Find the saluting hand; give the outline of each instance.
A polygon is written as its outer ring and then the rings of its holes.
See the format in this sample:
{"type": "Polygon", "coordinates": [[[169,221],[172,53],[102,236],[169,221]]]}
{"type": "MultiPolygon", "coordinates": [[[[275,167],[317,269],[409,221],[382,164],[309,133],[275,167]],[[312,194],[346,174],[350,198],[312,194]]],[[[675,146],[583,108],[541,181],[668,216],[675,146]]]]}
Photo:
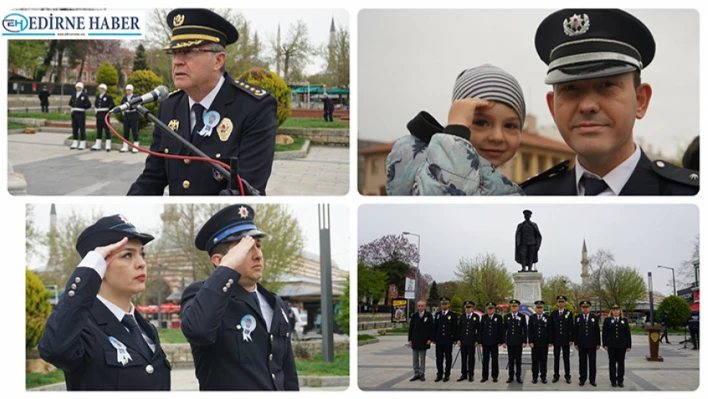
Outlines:
{"type": "Polygon", "coordinates": [[[106,264],[110,264],[115,258],[118,254],[121,251],[125,248],[128,242],[128,238],[124,237],[123,239],[118,242],[106,246],[100,247],[95,248],[94,251],[100,254],[105,260],[106,264]]]}
{"type": "Polygon", "coordinates": [[[221,265],[229,267],[240,273],[245,266],[248,254],[256,242],[254,238],[250,236],[246,236],[240,240],[240,242],[231,248],[226,255],[222,258],[221,265]]]}
{"type": "Polygon", "coordinates": [[[468,98],[464,99],[455,100],[451,106],[448,117],[448,125],[462,125],[467,127],[471,130],[474,119],[475,111],[477,108],[484,107],[488,107],[492,105],[492,102],[476,98],[468,98]]]}

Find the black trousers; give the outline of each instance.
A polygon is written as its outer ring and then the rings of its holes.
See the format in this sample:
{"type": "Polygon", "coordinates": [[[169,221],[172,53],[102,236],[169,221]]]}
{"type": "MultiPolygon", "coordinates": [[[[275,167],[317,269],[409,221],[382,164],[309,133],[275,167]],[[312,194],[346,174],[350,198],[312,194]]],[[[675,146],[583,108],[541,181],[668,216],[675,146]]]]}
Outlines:
{"type": "Polygon", "coordinates": [[[124,115],[123,123],[124,133],[124,138],[129,141],[131,141],[130,136],[131,129],[133,133],[133,138],[132,142],[139,142],[138,124],[139,126],[139,117],[137,111],[134,113],[128,113],[124,115]]]}
{"type": "Polygon", "coordinates": [[[521,345],[507,345],[507,349],[509,361],[509,378],[514,378],[515,374],[519,379],[521,375],[521,364],[522,350],[523,350],[521,345]]]}
{"type": "Polygon", "coordinates": [[[42,104],[41,107],[43,113],[48,113],[49,111],[49,105],[47,104],[42,104]]]}
{"type": "Polygon", "coordinates": [[[327,110],[325,110],[324,113],[324,120],[326,121],[333,122],[333,111],[327,110]]]}
{"type": "Polygon", "coordinates": [[[85,112],[74,111],[71,115],[72,125],[72,134],[73,140],[79,140],[79,132],[80,134],[80,140],[86,140],[85,125],[85,112]]]}
{"type": "Polygon", "coordinates": [[[623,383],[624,379],[625,363],[626,348],[609,348],[607,349],[610,364],[609,366],[610,378],[611,383],[623,383]]]}
{"type": "Polygon", "coordinates": [[[444,376],[449,376],[452,362],[452,343],[447,344],[436,344],[436,356],[437,376],[443,376],[443,358],[445,362],[444,376]]]}
{"type": "Polygon", "coordinates": [[[483,345],[483,353],[482,376],[484,378],[489,378],[489,362],[491,356],[492,366],[492,371],[491,375],[493,379],[498,378],[499,372],[498,356],[499,350],[498,345],[483,345]]]}
{"type": "Polygon", "coordinates": [[[462,369],[461,370],[462,376],[474,375],[475,361],[475,345],[462,345],[460,349],[462,365],[462,369]]]}
{"type": "Polygon", "coordinates": [[[664,329],[660,338],[659,342],[661,343],[664,338],[666,339],[666,343],[669,343],[668,334],[668,326],[664,326],[664,329]]]}
{"type": "Polygon", "coordinates": [[[596,371],[596,357],[597,351],[595,347],[587,348],[579,347],[580,363],[580,382],[584,382],[589,379],[591,383],[595,383],[596,371]],[[588,368],[588,363],[589,365],[589,371],[588,368]]]}
{"type": "Polygon", "coordinates": [[[546,378],[547,372],[547,368],[548,344],[534,344],[534,346],[531,350],[532,358],[532,374],[534,379],[537,379],[540,371],[541,379],[546,378]]]}
{"type": "Polygon", "coordinates": [[[561,352],[562,352],[564,367],[564,378],[570,378],[570,361],[569,357],[570,353],[570,348],[567,344],[565,345],[554,345],[554,377],[560,377],[559,371],[560,359],[561,352]]]}
{"type": "Polygon", "coordinates": [[[105,122],[105,117],[107,113],[108,112],[101,112],[96,114],[97,137],[97,139],[102,139],[103,133],[104,129],[105,130],[106,136],[106,140],[110,140],[111,136],[111,133],[107,126],[105,122]]]}
{"type": "Polygon", "coordinates": [[[690,329],[691,338],[692,342],[694,348],[699,348],[699,329],[690,329]]]}

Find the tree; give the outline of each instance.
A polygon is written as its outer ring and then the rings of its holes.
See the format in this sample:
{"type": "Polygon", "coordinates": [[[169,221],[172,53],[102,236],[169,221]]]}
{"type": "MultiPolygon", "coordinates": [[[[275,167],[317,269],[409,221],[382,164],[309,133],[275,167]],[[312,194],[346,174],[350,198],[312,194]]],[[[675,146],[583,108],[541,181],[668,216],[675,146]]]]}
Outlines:
{"type": "MultiPolygon", "coordinates": [[[[686,325],[686,320],[691,313],[690,306],[686,300],[676,295],[672,295],[664,298],[658,306],[658,315],[662,314],[664,310],[668,310],[668,319],[669,327],[677,327],[686,325]]],[[[656,316],[656,319],[660,319],[660,316],[656,316]]]]}
{"type": "Polygon", "coordinates": [[[556,297],[559,295],[563,295],[567,297],[569,303],[577,303],[578,300],[582,299],[575,296],[574,293],[576,290],[575,284],[567,277],[562,275],[556,275],[549,278],[544,278],[541,285],[542,299],[549,306],[556,303],[556,297]]]}
{"type": "Polygon", "coordinates": [[[51,311],[51,306],[48,300],[51,295],[46,289],[40,278],[30,270],[26,268],[26,338],[26,349],[28,350],[37,346],[39,340],[43,334],[44,327],[51,311]]]}
{"type": "Polygon", "coordinates": [[[419,263],[419,255],[417,246],[412,244],[402,235],[386,235],[369,243],[359,246],[358,259],[370,265],[375,266],[390,261],[399,261],[410,265],[419,263]]]}
{"type": "Polygon", "coordinates": [[[358,264],[358,295],[360,299],[371,300],[371,304],[374,305],[378,303],[381,299],[385,298],[389,279],[388,275],[384,272],[380,270],[375,270],[364,263],[360,261],[358,264]]]}
{"type": "Polygon", "coordinates": [[[600,309],[609,310],[613,304],[619,304],[622,309],[629,311],[634,310],[638,301],[646,294],[647,288],[642,275],[635,268],[610,265],[605,265],[602,269],[598,269],[592,273],[589,279],[589,288],[593,296],[600,300],[600,309]]]}
{"type": "Polygon", "coordinates": [[[405,279],[410,273],[410,266],[407,264],[398,260],[390,260],[374,267],[374,270],[384,272],[388,277],[387,284],[393,284],[396,286],[399,293],[404,292],[405,286],[405,279]]]}
{"type": "Polygon", "coordinates": [[[8,66],[11,71],[16,68],[24,70],[27,77],[34,77],[37,70],[42,65],[42,61],[48,49],[48,41],[34,40],[8,40],[8,66]]]}
{"type": "Polygon", "coordinates": [[[302,75],[302,71],[309,61],[311,57],[315,52],[309,41],[307,24],[303,20],[298,20],[295,24],[291,24],[287,35],[284,41],[278,44],[275,40],[271,40],[271,46],[273,51],[276,55],[276,62],[282,62],[283,79],[288,83],[296,82],[294,79],[295,75],[302,75]]]}
{"type": "Polygon", "coordinates": [[[36,225],[34,218],[34,204],[27,204],[26,207],[25,232],[25,238],[26,262],[28,265],[35,254],[36,247],[41,244],[41,240],[40,233],[36,225]]]}
{"type": "Polygon", "coordinates": [[[351,334],[349,330],[350,310],[350,304],[349,300],[350,296],[350,278],[348,275],[342,295],[338,299],[339,303],[338,312],[335,316],[335,320],[339,327],[339,330],[343,332],[347,335],[351,334]]]}
{"type": "MultiPolygon", "coordinates": [[[[140,96],[148,93],[163,83],[162,79],[153,72],[148,70],[142,70],[140,71],[135,71],[128,77],[127,84],[133,84],[133,95],[140,96]]],[[[157,101],[144,105],[150,112],[156,115],[159,103],[157,101]]],[[[150,122],[147,118],[139,118],[139,129],[143,129],[147,127],[150,122]]],[[[123,115],[120,113],[116,115],[118,120],[122,123],[123,119],[123,115]]],[[[115,99],[118,104],[121,99],[115,99]]]]}
{"type": "Polygon", "coordinates": [[[478,255],[475,259],[463,258],[459,261],[455,275],[460,282],[461,287],[458,292],[462,293],[466,298],[471,300],[478,304],[482,304],[492,301],[496,303],[503,303],[510,297],[513,292],[513,285],[511,276],[505,267],[503,261],[499,260],[495,255],[486,253],[478,255]]]}
{"type": "Polygon", "coordinates": [[[460,297],[456,295],[455,295],[451,298],[450,305],[450,309],[455,312],[459,315],[462,313],[462,301],[460,297]]]}
{"type": "MultiPolygon", "coordinates": [[[[433,281],[433,277],[431,275],[427,274],[420,274],[418,282],[418,292],[420,293],[421,297],[421,298],[426,296],[425,295],[430,287],[430,285],[433,281]]],[[[414,275],[417,269],[417,268],[412,268],[414,275]]]]}
{"type": "Polygon", "coordinates": [[[116,97],[118,97],[118,85],[119,81],[118,72],[111,64],[110,62],[106,60],[101,65],[97,70],[96,77],[96,83],[99,85],[104,83],[107,87],[106,92],[114,98],[114,102],[119,103],[120,99],[116,97]]]}
{"type": "Polygon", "coordinates": [[[147,69],[151,70],[158,76],[163,79],[163,83],[167,86],[170,91],[172,91],[176,89],[172,80],[172,57],[166,53],[162,48],[150,48],[146,50],[146,57],[147,69]]]}
{"type": "Polygon", "coordinates": [[[697,236],[693,242],[693,249],[692,254],[690,259],[685,261],[681,264],[676,272],[677,276],[677,287],[687,288],[694,286],[696,282],[696,278],[694,262],[700,262],[699,240],[699,236],[697,236]]]}
{"type": "Polygon", "coordinates": [[[149,70],[147,63],[146,52],[145,47],[141,44],[136,48],[135,57],[133,64],[133,69],[132,67],[133,72],[140,70],[149,70]]]}
{"type": "Polygon", "coordinates": [[[277,101],[278,105],[276,116],[277,116],[277,126],[281,125],[291,116],[291,90],[285,83],[282,78],[276,74],[262,69],[251,69],[238,76],[238,80],[253,84],[268,90],[277,101]]]}
{"type": "Polygon", "coordinates": [[[615,264],[614,254],[610,251],[602,248],[599,248],[597,252],[589,257],[589,270],[591,273],[596,270],[600,270],[606,266],[610,266],[615,264]]]}
{"type": "Polygon", "coordinates": [[[431,309],[439,304],[439,297],[437,285],[436,281],[433,281],[430,287],[430,291],[428,296],[427,305],[431,309]]]}
{"type": "Polygon", "coordinates": [[[350,51],[349,32],[341,27],[334,33],[331,42],[321,47],[319,53],[323,58],[327,60],[327,64],[325,72],[322,76],[321,82],[315,82],[316,79],[310,79],[312,84],[316,84],[320,83],[325,84],[329,87],[349,87],[350,77],[350,51]]]}
{"type": "Polygon", "coordinates": [[[451,298],[458,290],[458,285],[459,285],[457,281],[449,281],[445,282],[437,284],[438,291],[440,295],[440,298],[445,297],[451,298]]]}

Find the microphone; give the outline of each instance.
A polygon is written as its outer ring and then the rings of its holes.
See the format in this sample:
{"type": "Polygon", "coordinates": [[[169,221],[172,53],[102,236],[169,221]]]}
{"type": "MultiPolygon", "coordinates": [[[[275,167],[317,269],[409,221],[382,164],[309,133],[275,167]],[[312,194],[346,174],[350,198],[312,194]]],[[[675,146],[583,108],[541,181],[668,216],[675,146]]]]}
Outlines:
{"type": "Polygon", "coordinates": [[[120,113],[129,109],[132,109],[139,105],[157,101],[160,102],[164,101],[169,95],[167,87],[163,85],[161,85],[149,93],[139,97],[133,97],[131,100],[112,109],[110,113],[115,114],[120,113]]]}

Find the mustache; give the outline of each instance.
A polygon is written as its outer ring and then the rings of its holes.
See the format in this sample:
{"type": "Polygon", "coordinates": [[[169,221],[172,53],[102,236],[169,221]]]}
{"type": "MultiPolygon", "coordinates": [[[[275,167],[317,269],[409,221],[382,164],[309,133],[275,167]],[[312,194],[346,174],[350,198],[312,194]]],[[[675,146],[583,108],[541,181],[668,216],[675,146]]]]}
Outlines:
{"type": "Polygon", "coordinates": [[[608,126],[612,126],[612,121],[608,118],[596,115],[590,115],[586,116],[582,116],[574,119],[570,122],[569,126],[571,129],[579,126],[583,124],[588,124],[588,123],[601,125],[608,126]]]}

